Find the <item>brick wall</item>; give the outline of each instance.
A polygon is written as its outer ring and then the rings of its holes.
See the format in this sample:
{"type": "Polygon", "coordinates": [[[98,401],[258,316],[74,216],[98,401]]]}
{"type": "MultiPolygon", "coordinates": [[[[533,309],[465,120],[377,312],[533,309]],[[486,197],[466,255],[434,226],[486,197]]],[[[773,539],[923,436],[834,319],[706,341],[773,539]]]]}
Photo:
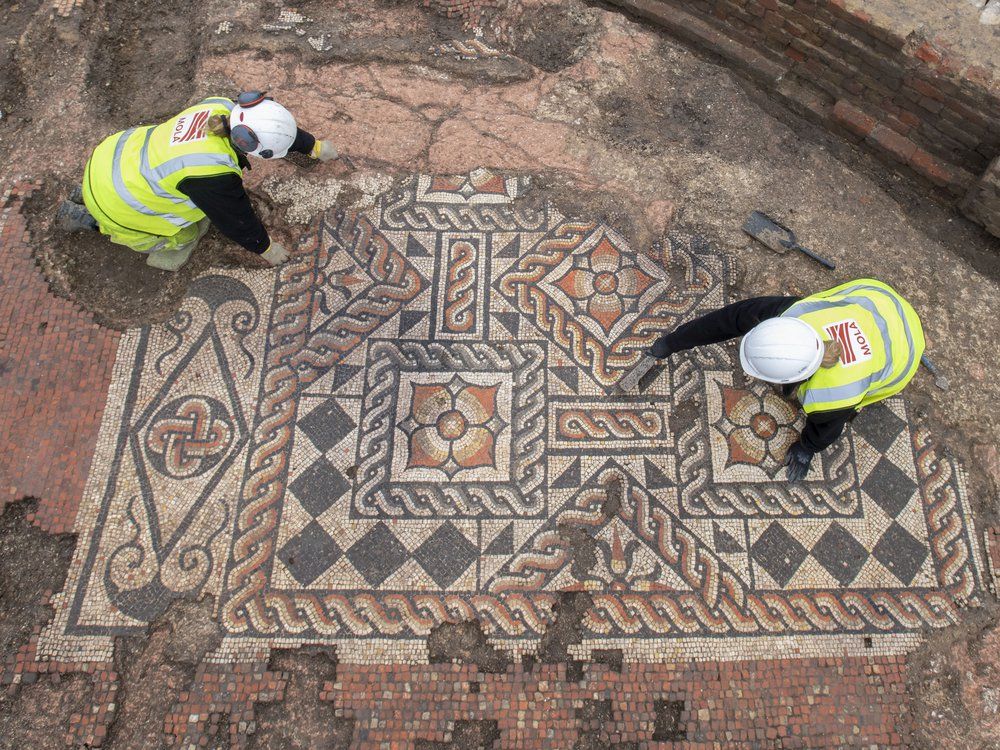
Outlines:
{"type": "Polygon", "coordinates": [[[993,79],[987,69],[948,51],[943,42],[928,40],[913,32],[904,37],[878,24],[871,16],[844,0],[612,0],[615,4],[657,23],[676,35],[717,54],[742,74],[748,75],[805,115],[874,152],[893,168],[925,181],[940,198],[960,206],[971,218],[1000,234],[1000,196],[997,170],[986,171],[1000,153],[1000,80],[993,79]]]}
{"type": "Polygon", "coordinates": [[[962,207],[963,211],[983,225],[993,234],[1000,237],[1000,157],[997,157],[969,193],[962,207]]]}

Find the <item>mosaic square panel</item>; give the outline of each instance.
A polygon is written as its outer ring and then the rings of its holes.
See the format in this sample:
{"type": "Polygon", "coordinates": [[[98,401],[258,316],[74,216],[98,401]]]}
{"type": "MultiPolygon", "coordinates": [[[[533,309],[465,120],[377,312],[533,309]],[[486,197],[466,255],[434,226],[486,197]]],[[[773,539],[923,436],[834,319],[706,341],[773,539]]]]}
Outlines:
{"type": "Polygon", "coordinates": [[[544,349],[539,343],[494,344],[457,344],[376,341],[371,344],[358,457],[359,480],[354,509],[359,516],[491,516],[539,516],[544,513],[543,414],[539,394],[544,382],[544,349]]]}

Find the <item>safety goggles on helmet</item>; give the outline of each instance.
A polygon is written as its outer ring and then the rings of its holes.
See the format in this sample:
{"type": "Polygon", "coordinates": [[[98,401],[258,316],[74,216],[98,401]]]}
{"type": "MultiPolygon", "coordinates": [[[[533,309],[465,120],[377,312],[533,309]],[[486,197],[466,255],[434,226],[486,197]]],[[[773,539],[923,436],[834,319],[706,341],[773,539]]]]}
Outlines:
{"type": "MultiPolygon", "coordinates": [[[[241,151],[248,154],[255,152],[260,145],[260,141],[253,129],[244,124],[231,125],[230,137],[233,144],[241,151]]],[[[240,93],[237,98],[237,104],[244,109],[249,109],[266,100],[274,100],[266,95],[266,91],[249,91],[240,93]]],[[[274,156],[272,149],[264,149],[257,154],[262,158],[268,159],[274,156]]]]}

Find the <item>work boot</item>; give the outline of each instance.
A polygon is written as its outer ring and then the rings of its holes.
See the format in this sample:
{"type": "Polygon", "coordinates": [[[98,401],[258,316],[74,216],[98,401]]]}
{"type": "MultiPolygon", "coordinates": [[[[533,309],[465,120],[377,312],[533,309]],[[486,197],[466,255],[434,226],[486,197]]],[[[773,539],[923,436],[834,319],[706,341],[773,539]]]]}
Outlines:
{"type": "Polygon", "coordinates": [[[170,249],[157,249],[149,252],[147,258],[147,265],[161,270],[176,271],[187,261],[201,240],[211,227],[211,221],[206,217],[197,223],[197,230],[195,238],[186,243],[170,249]]]}
{"type": "Polygon", "coordinates": [[[84,201],[83,197],[82,186],[78,185],[75,185],[68,196],[68,200],[73,203],[80,205],[84,205],[84,201]]]}
{"type": "Polygon", "coordinates": [[[65,231],[69,232],[89,230],[90,231],[96,231],[98,227],[97,223],[84,206],[68,201],[63,201],[59,207],[56,214],[56,222],[59,227],[65,231]]]}
{"type": "Polygon", "coordinates": [[[175,272],[188,261],[198,242],[194,241],[174,248],[153,250],[148,253],[146,263],[151,267],[167,271],[175,272]]]}

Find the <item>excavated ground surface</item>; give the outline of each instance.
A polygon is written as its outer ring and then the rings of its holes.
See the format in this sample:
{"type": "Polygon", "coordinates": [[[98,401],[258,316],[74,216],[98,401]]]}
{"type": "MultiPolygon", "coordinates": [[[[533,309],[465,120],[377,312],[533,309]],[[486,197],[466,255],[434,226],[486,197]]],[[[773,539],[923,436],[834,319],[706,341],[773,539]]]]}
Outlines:
{"type": "MultiPolygon", "coordinates": [[[[95,236],[63,235],[50,226],[54,207],[79,177],[88,151],[107,134],[131,125],[159,120],[201,96],[264,87],[295,112],[301,125],[352,156],[356,172],[336,163],[305,170],[286,163],[258,165],[246,180],[273,235],[292,246],[321,211],[371,206],[376,195],[402,187],[412,174],[462,174],[480,166],[533,179],[524,207],[556,206],[567,216],[603,221],[643,252],[670,229],[704,236],[733,261],[732,292],[737,296],[809,293],[860,276],[889,280],[922,313],[932,358],[951,382],[945,393],[922,371],[905,393],[909,429],[929,428],[943,457],[955,457],[968,471],[967,501],[981,530],[997,523],[1000,463],[997,453],[1000,387],[996,377],[998,242],[859,154],[796,122],[774,119],[734,77],[670,40],[607,10],[577,2],[529,2],[498,41],[486,28],[486,41],[501,52],[456,53],[456,43],[472,38],[460,25],[398,0],[301,1],[290,13],[278,3],[171,0],[86,3],[54,18],[49,4],[23,0],[0,9],[0,145],[9,156],[0,167],[0,184],[28,177],[42,183],[23,205],[35,261],[57,295],[71,299],[103,325],[118,329],[172,319],[196,276],[211,269],[270,279],[258,260],[211,232],[189,266],[173,276],[146,267],[142,259],[95,236]],[[832,274],[796,255],[776,256],[741,233],[741,221],[757,208],[795,228],[800,240],[838,263],[832,274]]],[[[963,625],[938,631],[910,658],[907,688],[913,747],[996,747],[1000,651],[996,604],[987,595],[963,625]]],[[[184,703],[206,655],[221,642],[216,601],[178,601],[150,620],[147,631],[114,639],[117,710],[102,743],[109,748],[155,747],[164,742],[165,717],[184,703]]],[[[254,734],[235,729],[251,747],[345,747],[368,728],[319,697],[341,678],[337,647],[271,652],[266,670],[285,685],[281,699],[258,697],[254,734]]],[[[23,505],[10,505],[0,523],[0,639],[8,662],[50,616],[44,593],[62,589],[73,541],[47,536],[23,519],[23,505]]],[[[489,642],[477,622],[440,624],[425,639],[430,663],[476,665],[476,689],[517,669],[559,664],[576,683],[591,674],[574,654],[592,594],[563,591],[552,603],[551,618],[538,644],[523,658],[489,642]]],[[[91,674],[75,672],[25,681],[0,701],[0,747],[62,744],[73,715],[87,712],[97,690],[91,674]]],[[[634,747],[611,730],[623,720],[608,695],[578,700],[566,722],[582,728],[567,747],[634,747]]],[[[447,735],[414,737],[417,748],[490,747],[503,734],[494,717],[466,716],[451,724],[447,735]]],[[[570,552],[569,571],[582,581],[600,557],[593,535],[571,522],[554,530],[570,552]]],[[[648,719],[654,739],[682,739],[691,706],[667,695],[648,719]]],[[[242,719],[214,713],[205,741],[222,747],[242,719]]],[[[586,667],[621,672],[621,651],[596,649],[586,667]]],[[[675,433],[696,422],[700,409],[684,403],[670,415],[675,433]]],[[[622,510],[612,485],[597,514],[607,522],[622,510]]],[[[668,278],[681,285],[683,269],[667,267],[668,278]]],[[[776,737],[764,736],[762,746],[778,746],[776,737]]]]}

